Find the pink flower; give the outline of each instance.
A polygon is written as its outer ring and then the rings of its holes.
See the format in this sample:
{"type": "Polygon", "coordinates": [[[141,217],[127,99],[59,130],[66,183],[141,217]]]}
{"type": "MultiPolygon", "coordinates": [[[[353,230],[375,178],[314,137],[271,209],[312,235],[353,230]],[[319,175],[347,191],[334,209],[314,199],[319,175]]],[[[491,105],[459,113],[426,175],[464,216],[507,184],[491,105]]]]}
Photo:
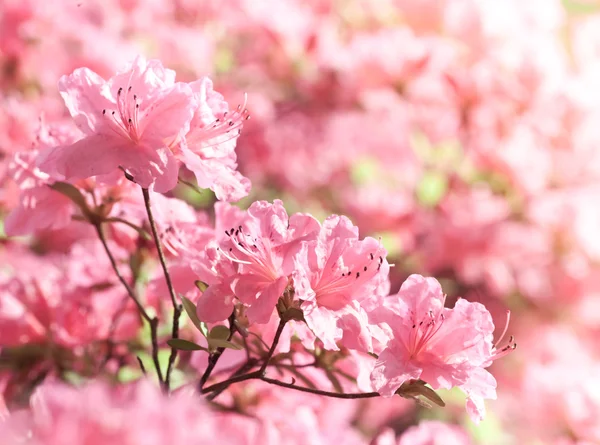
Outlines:
{"type": "Polygon", "coordinates": [[[248,307],[247,315],[251,323],[267,323],[279,298],[287,286],[294,267],[294,256],[300,248],[300,242],[315,236],[318,230],[318,222],[310,215],[298,214],[288,217],[281,201],[275,200],[273,204],[263,201],[253,203],[244,217],[230,228],[225,230],[226,238],[219,246],[220,254],[211,254],[214,259],[210,269],[215,271],[230,268],[230,275],[215,274],[215,280],[199,300],[198,307],[206,308],[216,305],[220,308],[219,315],[225,314],[225,308],[215,302],[208,304],[208,300],[214,298],[225,302],[226,307],[233,308],[233,295],[248,307]],[[232,265],[220,264],[226,260],[232,265]]]}
{"type": "Polygon", "coordinates": [[[164,68],[158,60],[147,61],[141,56],[136,58],[128,69],[120,72],[107,81],[94,72],[86,68],[76,69],[71,75],[61,77],[59,84],[59,90],[71,115],[85,137],[72,144],[59,146],[45,153],[39,161],[40,169],[62,175],[68,180],[98,176],[119,174],[120,168],[128,172],[140,186],[147,188],[153,185],[156,192],[165,192],[172,189],[177,183],[179,165],[170,148],[187,132],[196,107],[196,101],[189,86],[183,83],[175,83],[175,72],[164,68]]]}
{"type": "Polygon", "coordinates": [[[236,201],[247,195],[250,189],[250,181],[237,171],[237,163],[235,151],[236,142],[244,123],[249,117],[248,111],[241,105],[234,111],[230,113],[228,105],[221,94],[213,90],[213,83],[209,78],[205,77],[189,84],[193,91],[199,105],[191,122],[190,130],[185,136],[185,142],[181,147],[180,159],[195,175],[199,187],[212,189],[219,200],[236,201]]]}
{"type": "Polygon", "coordinates": [[[493,361],[514,348],[513,342],[498,351],[492,342],[494,327],[490,314],[482,304],[469,302],[460,298],[453,309],[444,308],[445,297],[438,282],[433,278],[426,278],[419,275],[411,275],[403,284],[398,294],[390,298],[396,305],[387,315],[392,334],[387,346],[379,356],[371,376],[372,385],[382,396],[391,397],[404,382],[414,379],[424,380],[434,389],[448,389],[457,386],[467,393],[467,410],[474,421],[478,422],[485,415],[484,398],[492,399],[496,397],[496,380],[486,369],[493,361]]]}
{"type": "Polygon", "coordinates": [[[5,230],[7,235],[12,236],[23,235],[46,229],[57,229],[67,226],[71,221],[72,216],[77,211],[72,201],[65,196],[49,187],[57,179],[37,168],[36,164],[40,151],[59,144],[70,144],[81,135],[77,129],[69,125],[49,125],[42,118],[37,132],[33,150],[16,152],[7,166],[7,174],[18,186],[21,191],[18,204],[5,219],[5,230]]]}
{"type": "Polygon", "coordinates": [[[387,282],[389,266],[385,260],[386,252],[380,242],[372,238],[359,239],[357,229],[347,217],[332,215],[324,222],[316,239],[305,242],[301,254],[297,257],[294,275],[295,295],[303,301],[302,306],[307,324],[324,343],[325,348],[337,350],[336,342],[345,337],[345,345],[352,349],[370,350],[370,336],[368,332],[368,317],[359,303],[378,294],[377,289],[383,283],[387,282]]]}

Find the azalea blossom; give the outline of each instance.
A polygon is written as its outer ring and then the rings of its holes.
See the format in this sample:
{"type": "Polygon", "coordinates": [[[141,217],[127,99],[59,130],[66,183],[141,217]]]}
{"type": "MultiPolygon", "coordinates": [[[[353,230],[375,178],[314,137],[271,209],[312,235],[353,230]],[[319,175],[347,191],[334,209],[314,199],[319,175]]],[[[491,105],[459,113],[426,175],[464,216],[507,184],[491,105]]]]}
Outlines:
{"type": "Polygon", "coordinates": [[[71,74],[60,79],[59,90],[74,121],[85,136],[75,143],[59,146],[47,152],[38,163],[42,170],[63,175],[67,180],[120,174],[119,169],[126,171],[143,188],[153,186],[156,192],[165,192],[176,186],[179,166],[170,148],[187,132],[197,104],[187,83],[175,82],[175,72],[164,68],[158,60],[146,60],[139,55],[130,66],[107,80],[87,68],[79,68],[71,74]]]}
{"type": "Polygon", "coordinates": [[[213,189],[218,199],[228,201],[237,201],[248,194],[251,182],[237,171],[237,163],[235,149],[236,143],[244,123],[250,116],[244,105],[239,105],[236,110],[230,111],[227,103],[221,94],[213,90],[213,83],[209,78],[205,77],[189,84],[198,103],[198,107],[190,124],[190,129],[181,145],[180,159],[195,175],[199,187],[213,189]]]}
{"type": "Polygon", "coordinates": [[[302,302],[302,308],[306,322],[313,331],[323,342],[327,349],[338,349],[336,342],[346,336],[345,343],[349,348],[369,350],[370,336],[368,329],[368,318],[360,302],[371,299],[378,294],[378,288],[387,282],[389,266],[385,258],[386,252],[380,242],[372,238],[358,239],[358,228],[346,217],[333,215],[324,222],[317,238],[304,242],[302,251],[296,258],[294,277],[295,294],[302,302]]]}
{"type": "MultiPolygon", "coordinates": [[[[318,222],[310,215],[296,214],[288,217],[281,201],[276,199],[273,204],[263,201],[259,201],[252,204],[244,217],[230,228],[225,230],[225,238],[219,247],[220,253],[216,254],[216,258],[220,258],[233,264],[232,275],[219,277],[220,286],[224,288],[210,286],[198,303],[203,306],[207,304],[207,299],[215,297],[220,299],[225,298],[233,305],[230,295],[235,295],[239,301],[248,306],[247,315],[251,322],[264,323],[268,322],[278,300],[282,295],[287,286],[294,267],[294,256],[300,248],[302,241],[315,237],[318,230],[318,222]],[[225,291],[228,287],[231,293],[225,291]]],[[[213,269],[217,267],[230,267],[214,265],[213,269]]]]}
{"type": "Polygon", "coordinates": [[[486,369],[496,359],[504,355],[515,347],[511,338],[508,345],[498,350],[493,343],[494,325],[490,314],[482,304],[459,299],[453,309],[444,308],[445,297],[439,283],[433,278],[411,275],[403,284],[396,296],[389,297],[394,306],[383,315],[392,333],[386,348],[380,354],[371,376],[372,385],[382,395],[388,397],[393,396],[400,386],[407,381],[421,379],[435,389],[448,389],[457,386],[467,393],[467,410],[475,422],[479,422],[485,415],[484,398],[496,399],[496,380],[486,369]]]}

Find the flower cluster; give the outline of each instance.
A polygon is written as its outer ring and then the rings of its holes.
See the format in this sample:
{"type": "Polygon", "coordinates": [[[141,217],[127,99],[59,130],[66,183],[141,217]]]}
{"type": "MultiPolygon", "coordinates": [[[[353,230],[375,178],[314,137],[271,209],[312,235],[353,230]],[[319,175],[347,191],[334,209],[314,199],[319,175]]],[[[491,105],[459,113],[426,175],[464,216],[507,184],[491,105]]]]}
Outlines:
{"type": "Polygon", "coordinates": [[[595,341],[598,325],[600,192],[600,92],[598,88],[600,8],[591,0],[434,0],[261,0],[202,1],[178,0],[77,2],[56,0],[40,8],[34,1],[5,0],[0,8],[0,338],[0,442],[11,444],[178,442],[310,444],[548,443],[568,445],[598,443],[600,351],[595,341]],[[515,346],[514,332],[527,354],[509,354],[515,346]]]}

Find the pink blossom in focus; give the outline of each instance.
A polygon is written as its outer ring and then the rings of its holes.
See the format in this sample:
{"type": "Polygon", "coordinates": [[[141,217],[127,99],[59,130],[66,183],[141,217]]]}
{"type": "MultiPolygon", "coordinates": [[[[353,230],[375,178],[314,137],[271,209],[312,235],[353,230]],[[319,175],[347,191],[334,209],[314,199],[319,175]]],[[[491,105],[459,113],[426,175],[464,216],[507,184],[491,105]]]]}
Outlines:
{"type": "Polygon", "coordinates": [[[241,105],[235,110],[231,112],[222,95],[213,90],[213,85],[211,80],[205,77],[189,84],[198,102],[198,107],[190,124],[190,130],[185,136],[185,143],[182,144],[180,156],[181,160],[195,175],[199,187],[212,189],[219,200],[236,201],[247,195],[250,189],[250,181],[239,173],[236,169],[237,165],[235,150],[236,141],[240,133],[245,120],[249,118],[248,111],[241,105]]]}
{"type": "Polygon", "coordinates": [[[474,421],[478,422],[485,415],[484,398],[496,399],[496,380],[485,368],[513,347],[511,343],[498,352],[492,342],[494,327],[490,314],[482,304],[459,299],[453,309],[444,308],[445,297],[438,282],[433,278],[411,275],[404,283],[396,296],[389,297],[395,306],[384,318],[389,317],[387,322],[393,334],[386,347],[380,355],[371,376],[373,386],[382,396],[391,397],[402,384],[413,379],[422,379],[434,389],[450,389],[457,386],[467,393],[467,410],[474,421]]]}
{"type": "Polygon", "coordinates": [[[204,305],[206,300],[215,296],[220,299],[232,294],[224,290],[229,288],[241,302],[248,306],[247,315],[251,322],[262,323],[268,322],[278,300],[283,294],[293,270],[293,257],[300,249],[300,242],[314,237],[318,229],[318,222],[310,215],[296,214],[288,217],[281,201],[275,200],[273,204],[262,201],[255,202],[249,208],[245,217],[235,225],[225,231],[226,238],[215,253],[216,266],[223,261],[230,262],[237,271],[234,275],[222,277],[220,287],[209,288],[200,299],[199,306],[204,305]]]}
{"type": "Polygon", "coordinates": [[[342,343],[357,342],[346,346],[354,349],[371,350],[368,329],[368,320],[360,304],[362,300],[376,299],[378,289],[387,279],[389,267],[385,258],[386,253],[381,243],[372,238],[358,239],[358,229],[346,217],[334,215],[328,218],[323,224],[317,238],[304,243],[302,251],[296,259],[297,264],[294,273],[295,296],[303,301],[302,308],[307,324],[324,343],[325,348],[337,350],[336,342],[346,337],[342,343]]]}
{"type": "Polygon", "coordinates": [[[40,168],[48,173],[62,175],[68,180],[98,176],[114,175],[119,173],[119,168],[126,170],[140,186],[147,188],[153,185],[156,192],[165,192],[176,186],[179,166],[170,148],[187,132],[197,104],[190,87],[185,83],[175,83],[175,72],[164,68],[158,60],[147,61],[141,56],[135,59],[129,68],[120,72],[107,81],[87,68],[76,69],[71,75],[62,77],[59,83],[59,90],[76,124],[86,136],[73,144],[59,146],[47,152],[39,161],[40,168]]]}

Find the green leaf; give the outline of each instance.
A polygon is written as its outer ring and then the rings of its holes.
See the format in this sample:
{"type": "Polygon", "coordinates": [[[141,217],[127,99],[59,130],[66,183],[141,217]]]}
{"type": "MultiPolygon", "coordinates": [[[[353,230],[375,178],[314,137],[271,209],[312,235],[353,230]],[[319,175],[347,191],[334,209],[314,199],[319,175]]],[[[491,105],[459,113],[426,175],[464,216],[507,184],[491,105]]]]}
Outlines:
{"type": "Polygon", "coordinates": [[[404,383],[395,393],[402,397],[414,399],[423,406],[428,407],[432,407],[427,402],[418,399],[419,395],[441,407],[445,407],[445,402],[441,398],[434,390],[427,386],[425,382],[421,380],[412,380],[404,383]]]}
{"type": "Polygon", "coordinates": [[[437,405],[441,407],[445,407],[446,405],[442,398],[432,389],[424,385],[420,387],[420,393],[421,395],[437,405]]]}
{"type": "Polygon", "coordinates": [[[196,280],[195,282],[195,286],[202,292],[205,292],[208,287],[208,284],[200,280],[196,280]]]}
{"type": "Polygon", "coordinates": [[[211,330],[208,336],[209,341],[210,340],[227,340],[229,337],[230,333],[230,329],[227,327],[223,325],[217,325],[219,326],[214,326],[211,330]]]}
{"type": "Polygon", "coordinates": [[[213,338],[208,338],[208,341],[210,349],[215,349],[220,347],[229,349],[240,350],[244,348],[241,346],[226,340],[219,339],[213,338]]]}
{"type": "Polygon", "coordinates": [[[202,350],[207,351],[207,349],[193,342],[182,339],[171,339],[167,341],[167,344],[173,348],[180,350],[189,351],[202,350]]]}
{"type": "Polygon", "coordinates": [[[202,328],[202,323],[199,319],[197,315],[197,309],[195,304],[185,296],[181,296],[183,306],[185,311],[192,322],[201,333],[206,337],[206,335],[202,328]]]}

